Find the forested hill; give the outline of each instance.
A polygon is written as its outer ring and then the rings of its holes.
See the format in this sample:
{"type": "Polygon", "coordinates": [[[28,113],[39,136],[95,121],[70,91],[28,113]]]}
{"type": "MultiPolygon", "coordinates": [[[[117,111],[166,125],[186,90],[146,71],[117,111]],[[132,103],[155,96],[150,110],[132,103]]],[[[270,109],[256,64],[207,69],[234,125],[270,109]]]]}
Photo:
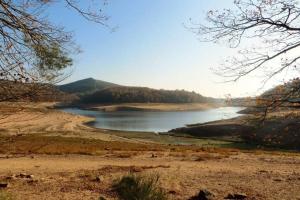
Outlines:
{"type": "Polygon", "coordinates": [[[120,86],[118,87],[112,87],[101,90],[89,95],[84,96],[80,99],[80,103],[85,104],[110,103],[204,103],[222,101],[217,99],[205,97],[201,95],[194,92],[190,92],[182,90],[173,90],[175,91],[167,90],[159,90],[143,87],[130,87],[120,86]]]}
{"type": "Polygon", "coordinates": [[[95,92],[106,88],[119,86],[119,85],[112,83],[94,79],[92,78],[89,78],[85,79],[77,81],[71,83],[58,86],[59,89],[63,92],[71,94],[75,94],[81,96],[94,93],[95,92]]]}

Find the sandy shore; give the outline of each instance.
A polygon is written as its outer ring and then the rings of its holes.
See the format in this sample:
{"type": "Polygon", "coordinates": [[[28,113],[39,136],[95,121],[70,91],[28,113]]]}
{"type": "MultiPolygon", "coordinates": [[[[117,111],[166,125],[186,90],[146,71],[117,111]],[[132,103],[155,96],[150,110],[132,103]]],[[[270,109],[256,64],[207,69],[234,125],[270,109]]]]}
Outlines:
{"type": "Polygon", "coordinates": [[[108,112],[117,111],[190,111],[205,110],[219,107],[222,105],[218,104],[200,103],[184,103],[180,104],[178,103],[174,104],[170,103],[122,103],[124,104],[108,105],[92,105],[86,106],[83,108],[87,109],[105,111],[110,111],[108,112]]]}
{"type": "Polygon", "coordinates": [[[280,200],[284,199],[295,200],[300,199],[300,155],[296,153],[270,152],[252,150],[244,151],[236,149],[229,149],[195,146],[162,145],[157,143],[139,142],[139,140],[112,135],[105,131],[92,128],[82,124],[91,120],[90,118],[74,115],[47,108],[49,104],[35,104],[24,106],[13,104],[2,104],[0,110],[0,182],[8,183],[8,187],[0,191],[11,195],[18,200],[34,199],[39,200],[45,199],[49,200],[64,199],[98,199],[100,195],[108,199],[117,199],[115,194],[111,189],[111,185],[116,178],[128,173],[147,174],[159,173],[162,186],[167,193],[170,199],[183,200],[195,195],[201,189],[207,189],[215,194],[217,200],[222,199],[229,193],[246,193],[249,199],[262,200],[280,200]],[[17,176],[21,173],[31,175],[28,179],[17,176]],[[101,181],[95,181],[96,176],[101,176],[101,181]]]}
{"type": "Polygon", "coordinates": [[[93,120],[93,118],[66,113],[58,110],[52,109],[54,103],[34,104],[35,103],[28,104],[27,102],[25,107],[23,103],[0,103],[0,130],[2,134],[15,135],[37,134],[48,135],[56,135],[72,137],[84,137],[105,140],[103,141],[122,140],[122,138],[113,136],[109,134],[106,134],[104,130],[96,129],[90,127],[84,124],[93,120]]]}

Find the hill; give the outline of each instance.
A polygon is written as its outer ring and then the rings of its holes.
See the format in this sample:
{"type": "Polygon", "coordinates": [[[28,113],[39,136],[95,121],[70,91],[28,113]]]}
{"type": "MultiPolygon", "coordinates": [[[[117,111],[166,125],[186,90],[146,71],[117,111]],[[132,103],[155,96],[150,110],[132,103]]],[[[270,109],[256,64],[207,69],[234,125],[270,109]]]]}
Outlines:
{"type": "Polygon", "coordinates": [[[279,85],[263,93],[260,97],[260,98],[264,100],[275,101],[281,101],[285,103],[286,104],[291,104],[288,106],[300,106],[298,105],[300,102],[300,92],[299,88],[300,84],[300,79],[298,78],[296,79],[294,79],[284,84],[280,85],[279,85]]]}
{"type": "Polygon", "coordinates": [[[66,93],[79,95],[80,96],[91,94],[97,91],[105,89],[110,87],[114,87],[119,86],[119,85],[112,83],[94,79],[92,78],[88,78],[86,79],[85,79],[77,81],[71,83],[58,86],[59,90],[66,93]]]}
{"type": "Polygon", "coordinates": [[[241,112],[241,113],[246,114],[264,112],[265,112],[267,107],[269,111],[280,111],[278,110],[285,111],[295,109],[299,109],[300,105],[300,92],[299,88],[300,84],[300,79],[294,79],[284,84],[276,86],[266,91],[260,95],[254,98],[252,98],[252,104],[250,104],[248,108],[241,112]]]}
{"type": "Polygon", "coordinates": [[[84,96],[80,99],[80,103],[85,104],[113,103],[206,103],[210,102],[210,103],[218,101],[218,99],[208,98],[194,92],[190,92],[182,90],[160,90],[143,87],[130,87],[120,86],[118,87],[112,87],[101,90],[89,95],[84,96]]]}

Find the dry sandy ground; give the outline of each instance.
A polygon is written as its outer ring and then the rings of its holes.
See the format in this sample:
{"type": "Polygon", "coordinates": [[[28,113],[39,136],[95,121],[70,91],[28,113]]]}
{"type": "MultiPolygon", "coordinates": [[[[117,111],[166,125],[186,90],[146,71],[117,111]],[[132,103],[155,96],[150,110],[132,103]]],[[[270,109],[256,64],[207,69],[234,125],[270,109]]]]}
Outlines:
{"type": "MultiPolygon", "coordinates": [[[[110,199],[116,199],[116,194],[110,190],[113,180],[127,173],[151,174],[159,173],[162,187],[168,192],[170,199],[184,200],[194,195],[201,189],[207,189],[215,194],[217,199],[223,199],[229,193],[247,193],[248,199],[263,200],[300,200],[300,155],[296,153],[289,153],[253,151],[243,152],[239,150],[231,150],[217,149],[213,151],[206,149],[201,150],[187,147],[183,150],[178,150],[172,146],[166,146],[162,149],[154,151],[150,150],[133,150],[124,152],[125,146],[121,145],[117,151],[106,148],[96,155],[70,154],[66,153],[54,155],[40,154],[34,153],[30,154],[22,152],[22,149],[16,150],[17,154],[7,153],[0,155],[0,182],[8,182],[8,187],[2,191],[12,194],[16,200],[34,199],[39,200],[73,199],[98,199],[100,195],[110,199]],[[29,178],[17,177],[21,172],[34,176],[29,178]],[[101,176],[102,181],[95,181],[96,176],[101,176]]],[[[113,141],[126,142],[130,141],[88,127],[81,124],[92,119],[47,109],[44,105],[21,108],[15,106],[1,105],[0,120],[0,135],[33,134],[45,134],[45,141],[48,135],[61,135],[71,137],[93,138],[95,140],[105,140],[108,144],[113,141]]]]}
{"type": "Polygon", "coordinates": [[[0,176],[4,179],[14,174],[26,173],[34,175],[33,179],[17,178],[9,181],[10,185],[7,191],[14,195],[18,199],[47,199],[51,200],[58,199],[97,199],[100,195],[110,199],[115,199],[115,195],[111,190],[112,181],[124,174],[132,172],[144,174],[153,174],[158,173],[161,177],[160,181],[164,189],[169,193],[170,199],[187,199],[195,194],[201,189],[205,188],[212,192],[216,195],[216,199],[223,199],[229,192],[244,193],[248,194],[248,199],[265,200],[297,200],[300,196],[300,192],[299,188],[300,184],[300,158],[295,156],[286,156],[262,154],[261,155],[238,153],[223,158],[217,157],[207,157],[206,154],[202,160],[200,155],[197,157],[186,154],[179,155],[166,152],[159,152],[157,158],[152,158],[152,152],[144,152],[143,154],[130,157],[131,158],[116,158],[109,153],[102,156],[86,156],[78,155],[52,156],[40,155],[32,157],[8,158],[4,158],[0,160],[0,176]],[[98,176],[104,177],[99,183],[93,180],[98,176]]]}
{"type": "Polygon", "coordinates": [[[92,118],[66,113],[53,109],[49,109],[55,104],[51,103],[38,103],[40,104],[32,103],[0,103],[0,133],[5,134],[13,135],[24,134],[31,134],[56,135],[72,137],[80,137],[100,139],[106,141],[118,140],[123,140],[122,138],[111,135],[105,133],[105,130],[96,130],[92,128],[85,125],[84,124],[93,120],[92,118]]]}

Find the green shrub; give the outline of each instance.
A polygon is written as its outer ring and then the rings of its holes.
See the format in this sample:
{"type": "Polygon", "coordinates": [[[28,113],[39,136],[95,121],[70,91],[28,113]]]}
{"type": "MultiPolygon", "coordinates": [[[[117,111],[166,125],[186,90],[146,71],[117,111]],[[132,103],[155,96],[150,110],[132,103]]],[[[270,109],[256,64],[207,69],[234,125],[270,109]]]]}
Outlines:
{"type": "Polygon", "coordinates": [[[167,200],[167,198],[166,194],[160,186],[159,188],[158,179],[159,181],[159,177],[158,175],[148,176],[142,176],[131,174],[124,176],[113,184],[113,189],[118,195],[120,200],[167,200]]]}

